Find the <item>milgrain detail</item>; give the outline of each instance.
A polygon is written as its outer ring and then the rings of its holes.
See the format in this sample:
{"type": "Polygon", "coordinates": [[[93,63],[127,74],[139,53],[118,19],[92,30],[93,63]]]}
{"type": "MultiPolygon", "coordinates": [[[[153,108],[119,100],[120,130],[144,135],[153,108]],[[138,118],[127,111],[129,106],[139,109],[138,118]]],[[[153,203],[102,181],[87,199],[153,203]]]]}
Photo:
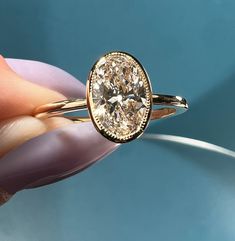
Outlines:
{"type": "Polygon", "coordinates": [[[4,190],[4,189],[0,188],[0,206],[7,202],[7,201],[13,196],[4,190]]]}

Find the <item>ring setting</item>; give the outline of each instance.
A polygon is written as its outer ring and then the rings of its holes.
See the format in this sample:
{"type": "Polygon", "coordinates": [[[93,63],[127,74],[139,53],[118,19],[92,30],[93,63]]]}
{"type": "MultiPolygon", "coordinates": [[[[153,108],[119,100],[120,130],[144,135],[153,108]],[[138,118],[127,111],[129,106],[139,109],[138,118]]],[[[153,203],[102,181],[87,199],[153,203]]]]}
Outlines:
{"type": "Polygon", "coordinates": [[[146,127],[150,116],[152,103],[151,98],[151,87],[146,73],[140,64],[131,56],[125,53],[119,52],[113,52],[107,54],[98,60],[91,70],[87,87],[88,105],[89,111],[96,127],[105,136],[115,141],[125,142],[138,136],[143,132],[146,127]]]}
{"type": "Polygon", "coordinates": [[[182,113],[188,109],[188,105],[186,100],[179,96],[153,94],[150,80],[146,71],[139,61],[134,57],[128,53],[117,51],[106,53],[93,65],[88,77],[86,89],[86,99],[72,99],[46,104],[35,109],[35,117],[42,119],[57,116],[65,116],[65,113],[88,109],[89,117],[74,116],[69,118],[79,122],[86,121],[92,121],[98,132],[111,141],[118,143],[124,143],[133,140],[142,135],[148,125],[150,120],[163,118],[182,113]]]}

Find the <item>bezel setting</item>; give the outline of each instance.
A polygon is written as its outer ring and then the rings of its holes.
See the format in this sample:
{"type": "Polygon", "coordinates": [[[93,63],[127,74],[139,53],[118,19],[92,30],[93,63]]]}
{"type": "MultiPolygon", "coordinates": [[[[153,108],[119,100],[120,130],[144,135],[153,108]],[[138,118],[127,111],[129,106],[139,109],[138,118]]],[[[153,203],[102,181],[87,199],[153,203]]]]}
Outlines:
{"type": "MultiPolygon", "coordinates": [[[[140,62],[136,58],[129,54],[124,52],[117,51],[113,51],[106,54],[96,61],[91,70],[88,77],[86,94],[87,96],[87,104],[89,112],[90,117],[94,125],[98,132],[108,139],[114,142],[119,143],[123,143],[128,142],[139,137],[143,133],[147,126],[149,122],[152,108],[152,90],[150,81],[146,71],[140,62]],[[105,126],[105,122],[102,120],[101,115],[97,115],[97,105],[94,99],[94,87],[99,79],[97,77],[97,71],[101,70],[102,71],[104,70],[100,67],[109,62],[110,61],[114,61],[118,59],[122,59],[127,62],[128,66],[130,66],[137,69],[137,73],[138,81],[142,81],[141,84],[143,84],[144,92],[144,105],[141,110],[141,118],[138,119],[138,124],[133,120],[133,125],[134,130],[129,130],[131,132],[123,134],[123,129],[116,126],[113,129],[105,126]]],[[[101,81],[109,83],[112,80],[103,78],[101,81]]],[[[128,80],[131,86],[134,84],[130,82],[132,76],[129,76],[128,80]]],[[[114,118],[113,122],[114,126],[117,120],[113,117],[114,118]]],[[[138,115],[137,114],[139,110],[136,109],[136,113],[130,113],[138,115]]],[[[113,104],[110,102],[109,107],[113,104]]],[[[122,82],[122,86],[124,85],[122,82]]],[[[111,70],[112,72],[112,65],[111,70]]],[[[120,87],[121,86],[115,86],[120,87]]]]}

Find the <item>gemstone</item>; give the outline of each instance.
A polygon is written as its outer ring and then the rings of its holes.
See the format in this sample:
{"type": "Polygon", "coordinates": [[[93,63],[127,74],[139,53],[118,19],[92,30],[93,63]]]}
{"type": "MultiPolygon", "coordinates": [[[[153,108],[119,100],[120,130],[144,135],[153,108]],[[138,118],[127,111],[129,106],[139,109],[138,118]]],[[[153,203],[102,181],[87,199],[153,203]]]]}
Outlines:
{"type": "Polygon", "coordinates": [[[136,59],[128,54],[120,52],[112,52],[102,57],[94,66],[92,69],[89,80],[89,92],[90,112],[99,130],[103,130],[104,134],[117,142],[124,142],[140,134],[144,129],[146,127],[151,109],[151,100],[150,102],[151,89],[147,75],[142,67],[136,59]]]}

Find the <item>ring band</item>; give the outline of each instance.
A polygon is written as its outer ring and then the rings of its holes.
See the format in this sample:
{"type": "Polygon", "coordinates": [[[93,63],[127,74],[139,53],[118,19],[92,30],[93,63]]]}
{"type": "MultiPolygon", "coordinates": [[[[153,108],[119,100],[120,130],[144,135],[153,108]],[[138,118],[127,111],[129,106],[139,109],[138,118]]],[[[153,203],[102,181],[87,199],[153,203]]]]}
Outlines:
{"type": "MultiPolygon", "coordinates": [[[[34,113],[36,117],[40,119],[44,119],[57,116],[65,117],[72,120],[76,122],[82,122],[91,121],[91,117],[75,116],[65,116],[64,114],[87,109],[87,103],[86,99],[70,99],[47,104],[41,106],[36,108],[34,113]]],[[[168,117],[172,115],[177,115],[182,113],[186,111],[188,107],[187,103],[185,99],[179,96],[163,95],[157,94],[153,94],[152,97],[153,101],[153,105],[158,105],[162,107],[152,111],[150,119],[152,120],[157,119],[168,117]]]]}
{"type": "Polygon", "coordinates": [[[43,105],[36,108],[34,112],[34,116],[40,119],[44,119],[57,116],[62,116],[70,119],[76,122],[92,121],[98,132],[110,140],[118,143],[122,143],[130,141],[140,136],[144,131],[150,120],[159,119],[183,113],[189,108],[186,99],[179,96],[164,95],[158,94],[153,94],[149,78],[144,68],[136,58],[127,53],[117,51],[108,53],[103,56],[94,64],[90,72],[87,83],[86,99],[69,99],[43,105]],[[89,116],[67,116],[66,113],[72,113],[88,109],[89,116]],[[154,105],[158,108],[153,108],[154,105]]]}

